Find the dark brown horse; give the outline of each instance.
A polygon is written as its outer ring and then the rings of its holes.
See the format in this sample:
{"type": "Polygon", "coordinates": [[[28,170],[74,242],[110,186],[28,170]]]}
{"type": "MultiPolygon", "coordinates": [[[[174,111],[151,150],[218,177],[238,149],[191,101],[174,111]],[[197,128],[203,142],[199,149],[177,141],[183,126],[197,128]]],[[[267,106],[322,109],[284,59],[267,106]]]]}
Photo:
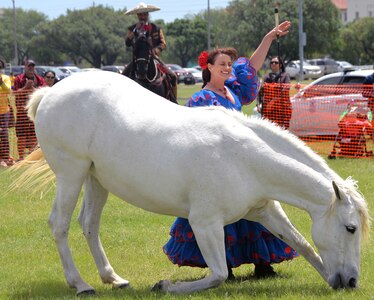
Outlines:
{"type": "Polygon", "coordinates": [[[177,104],[176,98],[172,90],[171,84],[172,80],[169,75],[166,67],[155,58],[152,53],[152,47],[149,39],[146,34],[140,34],[134,38],[133,49],[133,60],[129,74],[124,74],[126,75],[147,89],[177,104]]]}

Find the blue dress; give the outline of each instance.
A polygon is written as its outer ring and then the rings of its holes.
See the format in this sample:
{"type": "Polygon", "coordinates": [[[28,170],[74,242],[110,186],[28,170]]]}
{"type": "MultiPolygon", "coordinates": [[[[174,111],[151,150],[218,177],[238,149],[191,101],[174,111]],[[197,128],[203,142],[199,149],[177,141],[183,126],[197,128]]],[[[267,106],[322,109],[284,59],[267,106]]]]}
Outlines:
{"type": "MultiPolygon", "coordinates": [[[[262,264],[277,263],[294,258],[298,255],[296,251],[272,234],[264,227],[259,223],[242,219],[232,224],[224,226],[225,237],[226,257],[228,267],[236,267],[246,263],[262,264]]],[[[259,85],[259,81],[257,77],[256,70],[250,65],[250,61],[246,58],[240,58],[234,63],[231,77],[224,84],[235,100],[235,104],[223,97],[209,90],[202,90],[194,94],[185,105],[190,107],[201,106],[219,105],[231,109],[241,111],[242,105],[251,103],[257,96],[259,85]]],[[[170,231],[171,238],[163,247],[164,252],[173,263],[182,266],[207,267],[202,255],[199,249],[193,232],[187,219],[181,218],[177,218],[173,224],[170,231]]]]}

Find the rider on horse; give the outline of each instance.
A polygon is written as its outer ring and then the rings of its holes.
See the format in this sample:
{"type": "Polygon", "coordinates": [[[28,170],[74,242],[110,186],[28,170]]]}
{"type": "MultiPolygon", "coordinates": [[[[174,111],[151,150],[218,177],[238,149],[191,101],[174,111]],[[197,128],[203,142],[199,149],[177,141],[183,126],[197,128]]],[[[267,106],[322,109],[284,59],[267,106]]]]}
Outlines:
{"type": "MultiPolygon", "coordinates": [[[[129,27],[128,30],[125,42],[127,47],[133,46],[134,38],[138,37],[141,34],[145,34],[150,37],[150,41],[152,45],[152,52],[153,56],[159,63],[162,67],[162,69],[170,79],[173,93],[177,99],[177,78],[173,71],[172,71],[160,60],[159,56],[162,50],[166,49],[166,44],[164,35],[161,28],[154,24],[149,22],[149,12],[159,10],[159,7],[154,6],[141,3],[132,9],[127,11],[126,14],[137,14],[138,22],[129,27]]],[[[133,71],[134,63],[132,60],[127,66],[123,72],[124,75],[131,77],[133,71]]]]}

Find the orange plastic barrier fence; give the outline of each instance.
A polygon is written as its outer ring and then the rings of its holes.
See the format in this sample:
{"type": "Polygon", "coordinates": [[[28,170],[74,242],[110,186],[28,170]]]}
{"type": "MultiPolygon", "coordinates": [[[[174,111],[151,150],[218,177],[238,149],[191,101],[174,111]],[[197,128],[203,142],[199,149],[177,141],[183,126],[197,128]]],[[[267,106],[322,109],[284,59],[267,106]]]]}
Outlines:
{"type": "Polygon", "coordinates": [[[29,93],[21,91],[15,91],[5,98],[3,95],[0,107],[1,111],[0,118],[0,166],[5,167],[11,165],[16,161],[24,158],[29,153],[33,151],[37,145],[37,141],[34,128],[34,124],[28,119],[26,109],[25,111],[25,106],[28,100],[29,93]],[[4,99],[7,99],[8,104],[4,106],[4,99]]]}
{"type": "MultiPolygon", "coordinates": [[[[373,158],[373,126],[372,109],[374,109],[374,95],[373,86],[353,85],[325,85],[305,86],[290,84],[273,84],[265,84],[258,97],[258,110],[259,116],[266,118],[286,128],[305,141],[318,153],[333,158],[339,157],[356,158],[373,158]]],[[[9,107],[8,112],[4,113],[4,106],[0,112],[0,160],[1,166],[11,165],[13,161],[22,159],[37,146],[37,142],[33,124],[28,118],[24,108],[29,95],[17,90],[9,96],[9,107]]]]}
{"type": "Polygon", "coordinates": [[[261,115],[287,129],[305,141],[317,152],[330,158],[342,157],[355,158],[373,158],[373,123],[372,112],[374,101],[374,93],[373,86],[355,85],[317,85],[301,86],[290,84],[266,83],[260,93],[258,99],[261,115]]]}

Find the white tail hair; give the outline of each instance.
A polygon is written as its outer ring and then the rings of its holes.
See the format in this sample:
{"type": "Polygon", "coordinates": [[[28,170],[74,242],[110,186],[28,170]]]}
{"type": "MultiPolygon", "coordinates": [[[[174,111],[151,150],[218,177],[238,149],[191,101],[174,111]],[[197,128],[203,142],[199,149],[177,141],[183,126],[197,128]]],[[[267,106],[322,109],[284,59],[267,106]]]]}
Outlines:
{"type": "Polygon", "coordinates": [[[45,87],[38,89],[31,95],[26,107],[28,112],[28,117],[31,119],[29,120],[35,121],[35,117],[36,115],[37,109],[42,99],[46,93],[50,88],[51,87],[45,87]]]}

